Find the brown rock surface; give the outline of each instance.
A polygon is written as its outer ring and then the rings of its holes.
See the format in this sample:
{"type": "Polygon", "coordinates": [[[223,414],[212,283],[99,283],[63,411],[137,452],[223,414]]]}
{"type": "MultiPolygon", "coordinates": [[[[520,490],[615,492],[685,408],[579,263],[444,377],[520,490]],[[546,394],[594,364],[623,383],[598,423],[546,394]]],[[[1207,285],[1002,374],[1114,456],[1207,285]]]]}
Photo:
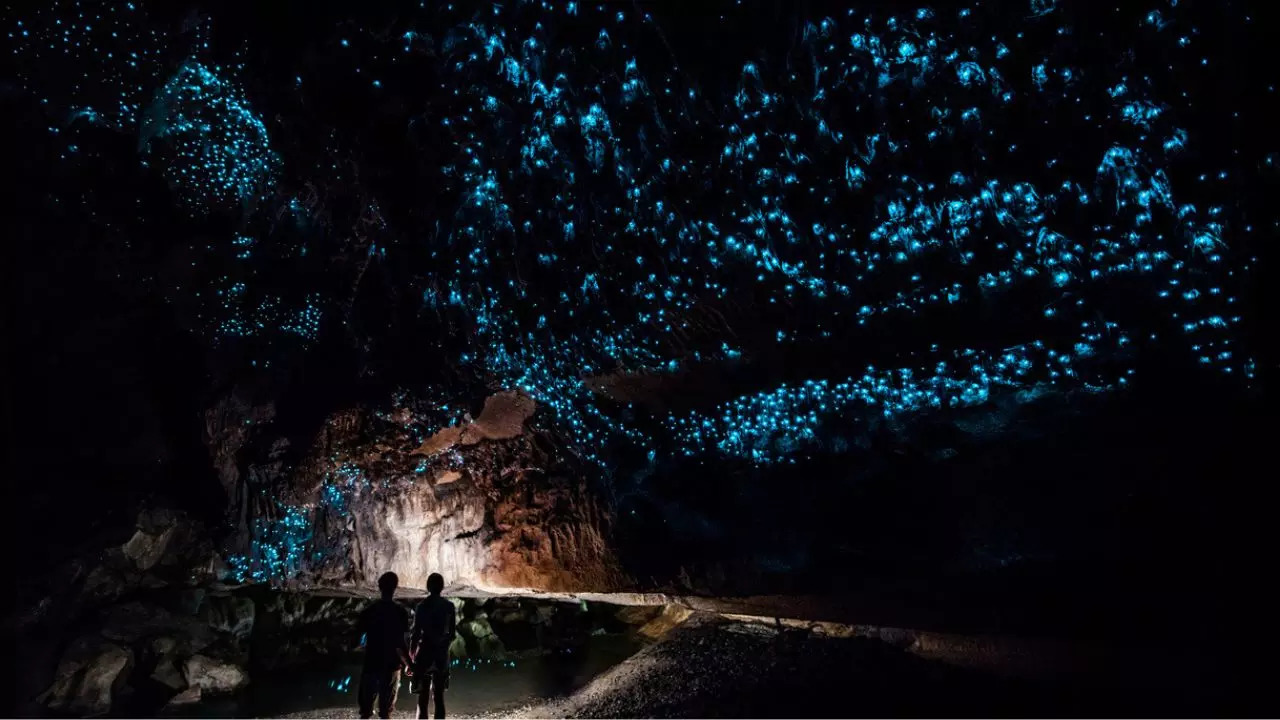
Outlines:
{"type": "Polygon", "coordinates": [[[250,548],[255,518],[268,524],[291,507],[306,513],[312,532],[305,548],[297,548],[298,568],[279,578],[291,587],[372,590],[379,575],[393,569],[406,590],[423,590],[430,572],[443,573],[450,586],[467,586],[483,590],[615,590],[627,585],[608,540],[610,516],[571,468],[558,469],[565,461],[553,450],[556,445],[526,426],[537,407],[532,399],[520,392],[501,392],[487,398],[477,419],[439,430],[418,441],[404,412],[383,416],[356,410],[334,414],[317,436],[307,457],[294,471],[277,475],[265,496],[275,498],[276,506],[256,504],[234,548],[250,548]]]}

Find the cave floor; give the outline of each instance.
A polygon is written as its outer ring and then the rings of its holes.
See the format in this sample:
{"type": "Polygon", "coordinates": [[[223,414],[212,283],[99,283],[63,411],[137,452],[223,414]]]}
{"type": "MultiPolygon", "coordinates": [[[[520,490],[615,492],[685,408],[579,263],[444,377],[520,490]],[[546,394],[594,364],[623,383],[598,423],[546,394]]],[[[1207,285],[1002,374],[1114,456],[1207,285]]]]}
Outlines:
{"type": "MultiPolygon", "coordinates": [[[[492,716],[507,709],[526,706],[535,701],[567,696],[588,683],[591,679],[633,655],[640,646],[636,640],[620,635],[594,636],[578,651],[503,661],[463,662],[453,669],[447,707],[452,717],[492,716]]],[[[356,708],[360,666],[358,660],[328,667],[281,672],[257,680],[248,694],[236,703],[204,705],[198,714],[205,717],[353,718],[359,716],[356,708]]],[[[402,678],[394,716],[413,718],[416,710],[417,695],[411,693],[408,678],[402,678]]]]}
{"type": "MultiPolygon", "coordinates": [[[[656,642],[639,649],[621,637],[594,637],[578,658],[538,658],[517,662],[514,668],[494,664],[455,671],[449,698],[450,717],[518,718],[533,717],[704,717],[997,716],[1131,715],[1209,713],[1222,709],[1221,699],[1194,684],[1163,688],[1089,682],[1074,678],[1032,681],[1002,677],[919,657],[876,639],[827,637],[699,613],[656,642]]],[[[343,666],[330,672],[261,684],[249,712],[258,717],[355,717],[356,666],[343,666]],[[345,693],[328,685],[350,674],[352,686],[345,693]]],[[[398,699],[396,717],[414,717],[416,697],[408,693],[406,681],[398,699]]]]}

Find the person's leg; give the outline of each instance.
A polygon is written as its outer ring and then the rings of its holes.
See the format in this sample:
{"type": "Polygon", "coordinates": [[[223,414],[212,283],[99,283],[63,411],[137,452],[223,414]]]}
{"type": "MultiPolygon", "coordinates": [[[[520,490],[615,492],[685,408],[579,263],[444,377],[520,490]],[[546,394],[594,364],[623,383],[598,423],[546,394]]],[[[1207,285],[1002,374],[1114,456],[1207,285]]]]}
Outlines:
{"type": "Polygon", "coordinates": [[[394,709],[399,687],[400,671],[395,670],[382,675],[379,691],[379,718],[389,719],[394,709]]]}
{"type": "Polygon", "coordinates": [[[419,684],[419,694],[417,704],[417,719],[422,720],[429,718],[429,700],[432,689],[432,674],[422,670],[418,676],[419,684]]]}
{"type": "Polygon", "coordinates": [[[447,686],[447,671],[434,672],[433,683],[433,690],[435,703],[435,720],[443,720],[445,717],[445,693],[447,686]]]}
{"type": "Polygon", "coordinates": [[[361,673],[360,684],[358,690],[358,701],[360,716],[363,719],[373,718],[373,710],[374,698],[377,693],[377,676],[366,669],[361,673]]]}

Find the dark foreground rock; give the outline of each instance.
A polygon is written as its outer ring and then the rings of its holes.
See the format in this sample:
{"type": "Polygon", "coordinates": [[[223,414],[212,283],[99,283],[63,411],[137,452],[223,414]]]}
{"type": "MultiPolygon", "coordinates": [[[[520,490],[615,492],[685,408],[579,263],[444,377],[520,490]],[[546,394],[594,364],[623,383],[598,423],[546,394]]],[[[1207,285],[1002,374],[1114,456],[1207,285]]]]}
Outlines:
{"type": "Polygon", "coordinates": [[[86,716],[99,715],[109,711],[118,692],[124,687],[134,663],[133,653],[128,649],[99,637],[85,637],[73,642],[58,665],[53,684],[39,700],[54,712],[86,716]]]}

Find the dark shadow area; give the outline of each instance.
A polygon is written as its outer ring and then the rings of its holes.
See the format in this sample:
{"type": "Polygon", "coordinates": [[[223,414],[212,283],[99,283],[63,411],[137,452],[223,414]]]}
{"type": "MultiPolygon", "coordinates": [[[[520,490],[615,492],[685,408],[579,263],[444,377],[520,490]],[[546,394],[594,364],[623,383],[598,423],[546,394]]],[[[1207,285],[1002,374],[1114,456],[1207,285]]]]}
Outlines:
{"type": "Polygon", "coordinates": [[[1253,706],[1219,678],[1186,674],[1144,675],[1141,669],[1108,679],[1060,674],[1051,678],[1024,679],[952,666],[919,657],[878,639],[825,637],[794,630],[779,631],[763,625],[696,619],[672,632],[662,643],[646,649],[576,697],[540,709],[551,714],[573,717],[986,717],[1194,716],[1215,712],[1248,714],[1253,706]]]}

